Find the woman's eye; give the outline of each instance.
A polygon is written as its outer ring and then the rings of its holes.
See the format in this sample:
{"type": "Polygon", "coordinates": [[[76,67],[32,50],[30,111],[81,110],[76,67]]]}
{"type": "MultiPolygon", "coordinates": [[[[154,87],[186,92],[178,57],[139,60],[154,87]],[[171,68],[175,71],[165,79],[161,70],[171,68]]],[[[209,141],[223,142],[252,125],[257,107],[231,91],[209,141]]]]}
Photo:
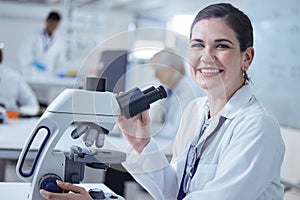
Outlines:
{"type": "Polygon", "coordinates": [[[218,43],[217,48],[225,49],[230,47],[229,46],[224,44],[219,44],[218,43]]]}
{"type": "Polygon", "coordinates": [[[205,46],[203,44],[199,43],[193,43],[195,44],[191,44],[191,48],[202,48],[205,46]]]}

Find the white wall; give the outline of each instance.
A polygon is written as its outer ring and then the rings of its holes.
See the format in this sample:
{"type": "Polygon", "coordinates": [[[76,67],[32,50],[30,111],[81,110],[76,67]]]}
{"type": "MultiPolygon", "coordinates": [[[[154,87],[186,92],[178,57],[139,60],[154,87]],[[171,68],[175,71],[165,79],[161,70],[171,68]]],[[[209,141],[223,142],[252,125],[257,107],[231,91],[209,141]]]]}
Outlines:
{"type": "Polygon", "coordinates": [[[264,1],[246,1],[245,10],[252,20],[254,28],[254,37],[255,57],[249,71],[250,77],[254,81],[256,94],[265,105],[272,110],[281,124],[287,126],[300,129],[300,109],[299,105],[300,97],[300,65],[299,63],[300,51],[298,47],[300,44],[300,20],[300,1],[296,0],[283,1],[277,0],[273,1],[268,0],[264,1]]]}
{"type": "Polygon", "coordinates": [[[286,151],[284,161],[282,167],[282,178],[295,184],[300,184],[300,158],[299,154],[300,150],[300,130],[282,126],[281,128],[282,134],[286,147],[286,151]]]}

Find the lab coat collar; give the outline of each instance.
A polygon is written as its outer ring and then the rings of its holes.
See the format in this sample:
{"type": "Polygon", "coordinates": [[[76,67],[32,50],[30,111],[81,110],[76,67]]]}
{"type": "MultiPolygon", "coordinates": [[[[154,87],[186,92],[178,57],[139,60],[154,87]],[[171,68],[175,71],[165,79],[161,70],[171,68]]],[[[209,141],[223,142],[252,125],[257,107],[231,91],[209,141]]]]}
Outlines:
{"type": "Polygon", "coordinates": [[[253,96],[253,92],[249,84],[246,84],[243,86],[238,90],[235,93],[230,99],[225,106],[220,112],[220,114],[228,119],[232,119],[237,115],[238,111],[241,107],[245,107],[248,102],[250,101],[253,96]]]}
{"type": "MultiPolygon", "coordinates": [[[[241,107],[243,107],[249,102],[253,95],[251,88],[248,84],[247,84],[243,86],[238,90],[235,93],[221,110],[215,117],[213,117],[207,130],[204,132],[203,137],[201,137],[198,143],[203,141],[204,140],[214,132],[218,126],[220,120],[224,122],[224,118],[227,119],[232,119],[237,115],[238,111],[241,107]]],[[[201,126],[204,123],[205,119],[205,115],[207,115],[207,112],[204,112],[203,116],[200,118],[201,124],[200,122],[201,126]]],[[[208,105],[208,101],[207,98],[204,105],[208,105]]],[[[201,127],[200,125],[199,130],[201,127]]]]}
{"type": "Polygon", "coordinates": [[[187,150],[192,141],[192,140],[196,140],[200,142],[206,138],[216,129],[218,124],[221,117],[228,119],[233,119],[237,114],[241,107],[243,107],[252,99],[253,95],[250,85],[246,84],[237,91],[235,93],[218,114],[211,120],[210,124],[204,132],[200,139],[198,134],[205,120],[206,115],[203,111],[203,107],[204,109],[208,103],[208,99],[206,95],[206,97],[201,97],[194,101],[192,101],[185,111],[183,123],[182,122],[181,127],[187,128],[189,127],[190,132],[183,134],[178,134],[174,143],[174,146],[176,146],[176,150],[174,147],[174,160],[182,155],[187,152],[187,150]],[[194,115],[193,118],[189,116],[194,115]]]}
{"type": "Polygon", "coordinates": [[[56,37],[56,30],[50,37],[46,30],[44,27],[41,31],[41,35],[46,39],[52,39],[56,37]]]}

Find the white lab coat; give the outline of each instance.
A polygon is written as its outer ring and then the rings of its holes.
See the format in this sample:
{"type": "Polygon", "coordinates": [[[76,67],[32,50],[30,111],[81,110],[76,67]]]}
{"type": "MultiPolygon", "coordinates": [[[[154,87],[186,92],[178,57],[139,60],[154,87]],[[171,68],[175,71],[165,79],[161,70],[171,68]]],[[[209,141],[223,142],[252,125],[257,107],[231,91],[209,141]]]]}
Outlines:
{"type": "Polygon", "coordinates": [[[64,43],[60,37],[56,33],[50,38],[47,33],[43,29],[39,31],[30,35],[24,42],[20,47],[19,52],[19,58],[20,64],[22,68],[21,70],[24,75],[35,75],[48,74],[54,75],[59,72],[65,72],[67,67],[67,63],[65,57],[65,47],[64,43]],[[38,70],[33,64],[33,62],[37,62],[41,64],[46,67],[45,71],[38,70]]]}
{"type": "MultiPolygon", "coordinates": [[[[201,141],[213,131],[220,115],[225,117],[226,120],[213,140],[205,149],[202,155],[196,172],[192,180],[190,190],[185,199],[225,200],[278,200],[283,199],[283,187],[280,181],[280,170],[284,155],[285,150],[278,123],[265,109],[254,96],[249,85],[245,85],[236,92],[219,114],[211,123],[204,133],[200,140],[201,141]]],[[[180,129],[174,142],[172,165],[169,165],[162,152],[157,147],[153,140],[147,145],[141,155],[138,155],[132,151],[128,153],[127,161],[122,164],[145,189],[156,199],[161,200],[165,199],[170,200],[176,199],[183,173],[187,151],[192,140],[196,134],[198,134],[204,120],[204,108],[208,98],[200,98],[191,103],[185,111],[180,129]]]]}
{"type": "Polygon", "coordinates": [[[25,80],[15,71],[11,69],[7,68],[7,66],[1,65],[0,66],[0,103],[5,105],[5,108],[19,111],[20,114],[30,115],[34,115],[38,113],[39,109],[39,105],[35,94],[25,80]]]}
{"type": "Polygon", "coordinates": [[[162,127],[157,128],[157,132],[153,131],[155,135],[159,135],[160,137],[164,137],[172,139],[176,136],[182,117],[183,112],[187,105],[194,99],[205,95],[204,91],[203,91],[198,88],[194,88],[194,85],[192,85],[191,80],[187,77],[183,77],[179,81],[175,87],[171,89],[171,94],[168,94],[167,98],[157,103],[160,106],[155,106],[159,109],[150,109],[151,118],[154,125],[162,124],[162,127]]]}

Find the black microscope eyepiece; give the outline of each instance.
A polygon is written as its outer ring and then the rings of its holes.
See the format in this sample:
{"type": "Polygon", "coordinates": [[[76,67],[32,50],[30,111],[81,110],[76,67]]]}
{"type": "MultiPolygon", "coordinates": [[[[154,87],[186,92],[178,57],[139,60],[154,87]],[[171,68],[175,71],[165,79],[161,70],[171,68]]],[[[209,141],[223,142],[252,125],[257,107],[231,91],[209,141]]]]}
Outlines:
{"type": "Polygon", "coordinates": [[[163,86],[160,86],[156,88],[152,86],[152,87],[149,88],[143,91],[142,91],[138,88],[137,87],[121,95],[116,98],[119,104],[121,111],[121,115],[125,116],[127,119],[132,117],[150,108],[150,104],[160,99],[166,98],[167,96],[166,90],[165,90],[163,86]]]}
{"type": "Polygon", "coordinates": [[[143,92],[146,97],[149,104],[150,104],[160,99],[166,98],[167,96],[167,94],[163,86],[158,86],[160,87],[156,88],[152,86],[152,87],[149,88],[143,91],[143,92]]]}
{"type": "MultiPolygon", "coordinates": [[[[127,119],[132,117],[150,108],[150,104],[156,101],[167,97],[167,95],[166,91],[163,86],[160,86],[156,88],[153,86],[147,89],[143,91],[142,91],[137,87],[130,90],[117,97],[116,98],[119,105],[121,111],[121,115],[125,116],[127,119]]],[[[93,91],[101,92],[105,92],[106,90],[106,78],[91,77],[87,77],[86,82],[86,90],[93,91]]]]}

